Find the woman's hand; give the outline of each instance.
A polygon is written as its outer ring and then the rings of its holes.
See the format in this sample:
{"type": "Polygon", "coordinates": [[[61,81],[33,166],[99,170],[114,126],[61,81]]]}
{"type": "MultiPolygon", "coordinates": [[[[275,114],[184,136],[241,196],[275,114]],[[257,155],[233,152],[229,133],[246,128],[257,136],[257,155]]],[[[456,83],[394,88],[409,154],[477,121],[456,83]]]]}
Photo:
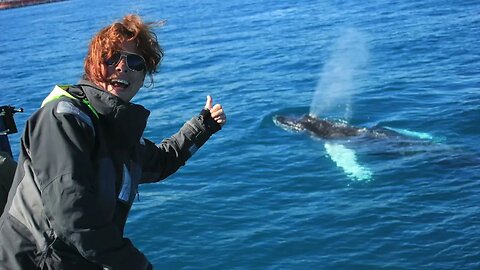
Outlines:
{"type": "Polygon", "coordinates": [[[221,126],[223,126],[226,122],[226,116],[222,107],[220,104],[215,104],[213,107],[212,104],[213,104],[212,97],[208,95],[207,98],[206,104],[205,105],[205,109],[209,110],[212,118],[221,126]]]}

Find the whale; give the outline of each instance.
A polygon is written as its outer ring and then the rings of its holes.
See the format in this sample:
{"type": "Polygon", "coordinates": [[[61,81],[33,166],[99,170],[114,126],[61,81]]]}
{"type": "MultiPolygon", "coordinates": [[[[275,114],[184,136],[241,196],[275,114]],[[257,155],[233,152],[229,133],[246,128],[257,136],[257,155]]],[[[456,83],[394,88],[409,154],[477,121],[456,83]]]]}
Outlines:
{"type": "Polygon", "coordinates": [[[368,138],[391,139],[407,142],[413,142],[418,140],[429,143],[438,140],[428,133],[413,131],[406,129],[375,125],[375,126],[370,128],[353,126],[344,121],[323,119],[311,114],[306,114],[299,116],[277,115],[273,116],[273,123],[285,130],[298,133],[305,132],[314,137],[320,138],[324,141],[325,153],[337,166],[342,169],[349,178],[355,181],[371,181],[374,174],[370,168],[358,162],[357,153],[352,149],[347,148],[345,141],[350,138],[362,136],[368,138]]]}
{"type": "Polygon", "coordinates": [[[358,127],[350,125],[342,121],[335,121],[319,118],[310,114],[306,114],[299,117],[292,116],[276,115],[273,118],[273,122],[278,126],[286,130],[296,132],[307,132],[316,137],[324,139],[341,139],[358,136],[365,136],[377,138],[405,136],[402,134],[392,129],[381,127],[365,128],[367,127],[358,127]]]}
{"type": "Polygon", "coordinates": [[[355,181],[370,181],[374,175],[369,168],[361,165],[357,161],[356,151],[349,149],[342,144],[336,143],[330,139],[338,139],[364,135],[373,132],[368,129],[352,126],[344,122],[322,119],[309,114],[306,114],[299,117],[292,116],[276,115],[273,118],[273,122],[278,126],[288,131],[297,132],[307,132],[311,135],[319,138],[326,139],[325,144],[325,149],[326,153],[337,166],[343,169],[343,170],[348,177],[355,181]]]}

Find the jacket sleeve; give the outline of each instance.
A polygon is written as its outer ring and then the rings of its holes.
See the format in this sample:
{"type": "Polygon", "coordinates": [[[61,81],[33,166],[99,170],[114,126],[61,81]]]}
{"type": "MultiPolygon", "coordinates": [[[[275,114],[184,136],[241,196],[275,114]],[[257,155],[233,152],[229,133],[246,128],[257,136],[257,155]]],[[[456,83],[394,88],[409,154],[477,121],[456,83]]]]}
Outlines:
{"type": "Polygon", "coordinates": [[[177,171],[179,167],[183,166],[188,159],[215,133],[222,128],[212,119],[209,111],[204,108],[199,115],[194,117],[185,123],[179,131],[171,137],[163,140],[160,144],[156,145],[151,141],[144,139],[143,148],[143,168],[141,183],[160,181],[177,171]]]}
{"type": "MultiPolygon", "coordinates": [[[[45,213],[55,231],[56,237],[63,241],[69,246],[74,248],[86,259],[107,269],[147,269],[150,264],[142,253],[134,247],[128,239],[124,238],[121,231],[114,223],[114,216],[116,200],[115,191],[115,186],[103,190],[98,188],[102,181],[96,181],[96,165],[91,158],[95,149],[95,138],[93,126],[77,107],[70,107],[71,112],[59,112],[57,102],[51,102],[34,115],[35,121],[31,121],[26,142],[34,171],[37,176],[45,213]]],[[[59,101],[64,102],[72,103],[68,101],[59,101]]]]}

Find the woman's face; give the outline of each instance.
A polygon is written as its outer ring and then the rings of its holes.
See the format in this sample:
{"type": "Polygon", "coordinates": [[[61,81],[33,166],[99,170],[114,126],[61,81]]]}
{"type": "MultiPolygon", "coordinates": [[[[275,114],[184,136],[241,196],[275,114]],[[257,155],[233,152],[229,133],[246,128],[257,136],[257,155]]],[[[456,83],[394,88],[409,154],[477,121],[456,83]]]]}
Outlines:
{"type": "Polygon", "coordinates": [[[139,55],[135,41],[124,41],[121,45],[121,56],[115,54],[106,61],[105,66],[107,80],[102,85],[103,89],[117,96],[128,103],[136,94],[142,86],[143,84],[146,72],[144,59],[139,55]],[[138,70],[142,63],[143,61],[143,70],[138,70]],[[126,56],[133,53],[133,56],[126,56]]]}

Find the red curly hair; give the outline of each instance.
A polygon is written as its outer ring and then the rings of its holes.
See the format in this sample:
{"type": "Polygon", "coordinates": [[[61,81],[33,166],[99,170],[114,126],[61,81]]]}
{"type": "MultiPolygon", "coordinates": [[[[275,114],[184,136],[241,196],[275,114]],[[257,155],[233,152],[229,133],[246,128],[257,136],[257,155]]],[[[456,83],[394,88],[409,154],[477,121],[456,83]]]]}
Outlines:
{"type": "Polygon", "coordinates": [[[156,34],[152,30],[153,23],[144,23],[138,15],[130,14],[125,16],[121,22],[116,22],[100,30],[92,39],[90,43],[87,55],[84,62],[84,69],[85,73],[84,78],[98,85],[107,81],[105,67],[105,60],[117,51],[121,50],[120,44],[125,41],[135,41],[139,52],[146,62],[146,67],[145,74],[151,75],[157,71],[158,66],[164,55],[163,51],[158,42],[156,34]]]}

